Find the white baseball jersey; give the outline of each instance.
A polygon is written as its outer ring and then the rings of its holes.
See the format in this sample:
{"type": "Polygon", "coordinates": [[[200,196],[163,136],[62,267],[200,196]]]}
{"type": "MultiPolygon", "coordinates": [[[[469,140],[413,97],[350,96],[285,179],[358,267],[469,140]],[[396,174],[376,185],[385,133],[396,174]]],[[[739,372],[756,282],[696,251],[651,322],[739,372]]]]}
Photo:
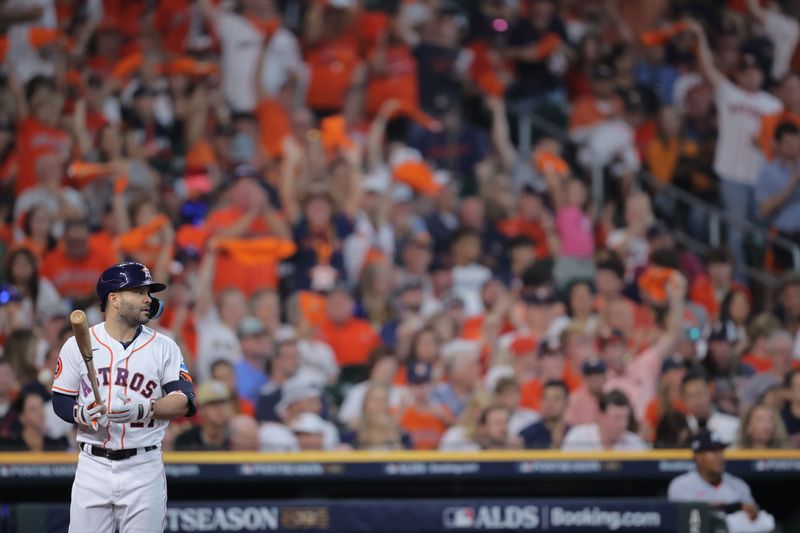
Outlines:
{"type": "Polygon", "coordinates": [[[728,504],[737,503],[749,503],[754,501],[749,486],[741,479],[724,472],[720,483],[717,487],[711,484],[700,476],[697,471],[693,470],[673,479],[668,488],[668,500],[673,501],[704,502],[728,504]]]}
{"type": "MultiPolygon", "coordinates": [[[[101,398],[111,411],[123,402],[116,396],[121,392],[133,399],[138,395],[143,400],[157,399],[167,394],[162,386],[180,379],[191,380],[177,344],[171,339],[145,326],[126,348],[118,341],[108,335],[103,322],[90,328],[90,336],[101,398]]],[[[119,424],[109,422],[104,415],[95,428],[79,425],[77,441],[114,450],[160,445],[169,420],[152,420],[148,422],[119,424]]],[[[62,347],[56,369],[53,391],[72,396],[78,395],[78,404],[94,402],[93,391],[75,338],[71,337],[62,347]]]]}
{"type": "Polygon", "coordinates": [[[716,88],[716,100],[718,112],[719,132],[714,161],[714,170],[721,178],[744,184],[755,185],[764,158],[753,142],[761,129],[761,118],[765,115],[774,114],[782,111],[782,103],[775,97],[763,91],[748,93],[724,78],[716,88]]]}

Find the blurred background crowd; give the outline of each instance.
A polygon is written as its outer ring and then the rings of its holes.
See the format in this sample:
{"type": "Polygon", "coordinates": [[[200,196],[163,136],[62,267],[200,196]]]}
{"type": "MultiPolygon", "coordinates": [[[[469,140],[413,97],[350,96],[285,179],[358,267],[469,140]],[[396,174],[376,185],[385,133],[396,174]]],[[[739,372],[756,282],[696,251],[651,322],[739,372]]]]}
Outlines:
{"type": "Polygon", "coordinates": [[[73,428],[53,415],[49,391],[60,348],[71,333],[66,317],[73,308],[86,309],[92,324],[102,321],[94,288],[101,270],[121,260],[139,260],[167,285],[165,314],[150,325],[177,340],[194,377],[199,413],[170,425],[164,449],[274,451],[357,449],[467,450],[541,448],[584,450],[681,447],[702,428],[738,448],[800,448],[800,275],[796,274],[800,228],[800,56],[796,1],[702,0],[6,0],[0,3],[0,344],[0,448],[25,450],[74,448],[73,428]]]}

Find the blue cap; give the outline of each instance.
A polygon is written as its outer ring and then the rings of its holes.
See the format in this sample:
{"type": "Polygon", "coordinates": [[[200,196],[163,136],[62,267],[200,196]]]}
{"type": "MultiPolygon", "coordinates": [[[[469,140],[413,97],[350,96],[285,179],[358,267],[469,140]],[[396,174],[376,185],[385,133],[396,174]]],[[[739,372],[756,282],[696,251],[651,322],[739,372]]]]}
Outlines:
{"type": "Polygon", "coordinates": [[[690,448],[696,453],[700,452],[715,451],[720,451],[725,449],[728,445],[720,440],[712,433],[706,430],[701,430],[691,438],[690,448]]]}
{"type": "Polygon", "coordinates": [[[670,357],[666,358],[662,361],[661,368],[661,373],[663,374],[671,370],[680,369],[688,369],[689,365],[687,360],[682,357],[678,354],[675,354],[670,357]]]}
{"type": "Polygon", "coordinates": [[[410,363],[407,368],[407,381],[409,385],[417,385],[430,383],[432,376],[432,365],[428,363],[420,362],[410,363]]]}
{"type": "Polygon", "coordinates": [[[601,360],[594,358],[588,360],[583,363],[581,368],[583,375],[587,376],[597,374],[605,374],[607,367],[606,363],[601,360]]]}
{"type": "Polygon", "coordinates": [[[738,336],[734,328],[731,324],[718,322],[712,326],[708,336],[708,342],[718,341],[722,341],[730,343],[734,343],[738,341],[738,336]]]}

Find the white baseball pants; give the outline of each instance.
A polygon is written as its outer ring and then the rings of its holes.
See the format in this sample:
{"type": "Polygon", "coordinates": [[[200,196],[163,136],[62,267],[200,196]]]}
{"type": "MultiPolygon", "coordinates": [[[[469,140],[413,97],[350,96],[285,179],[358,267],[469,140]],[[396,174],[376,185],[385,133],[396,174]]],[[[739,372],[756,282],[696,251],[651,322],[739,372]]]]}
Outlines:
{"type": "Polygon", "coordinates": [[[166,480],[161,449],[135,455],[129,459],[113,461],[81,451],[71,495],[69,533],[104,532],[115,532],[117,527],[120,533],[148,533],[163,532],[165,527],[167,496],[166,480]]]}

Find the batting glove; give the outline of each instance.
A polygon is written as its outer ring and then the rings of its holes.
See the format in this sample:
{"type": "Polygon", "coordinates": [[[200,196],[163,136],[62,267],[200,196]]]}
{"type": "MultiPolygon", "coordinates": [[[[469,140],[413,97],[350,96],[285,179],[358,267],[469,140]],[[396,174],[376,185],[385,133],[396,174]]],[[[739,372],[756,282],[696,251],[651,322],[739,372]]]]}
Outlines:
{"type": "Polygon", "coordinates": [[[92,425],[96,427],[98,421],[107,411],[105,404],[98,404],[95,402],[87,404],[76,404],[73,409],[73,419],[79,424],[86,426],[92,425]]]}
{"type": "Polygon", "coordinates": [[[115,405],[108,415],[108,419],[113,422],[119,424],[144,421],[152,416],[155,400],[143,401],[133,400],[126,395],[120,392],[116,397],[123,403],[120,405],[115,405]]]}

